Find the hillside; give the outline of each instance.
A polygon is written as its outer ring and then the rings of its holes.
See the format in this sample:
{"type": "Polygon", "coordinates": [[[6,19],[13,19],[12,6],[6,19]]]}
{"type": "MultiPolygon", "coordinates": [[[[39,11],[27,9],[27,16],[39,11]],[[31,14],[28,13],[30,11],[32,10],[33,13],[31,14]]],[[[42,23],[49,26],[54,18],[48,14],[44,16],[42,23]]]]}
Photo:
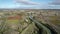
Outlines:
{"type": "Polygon", "coordinates": [[[60,33],[60,10],[56,9],[57,10],[47,10],[43,9],[39,10],[40,9],[36,10],[32,9],[34,10],[30,9],[31,10],[26,9],[27,10],[0,10],[0,34],[33,34],[31,33],[36,34],[38,34],[39,29],[36,27],[35,23],[31,23],[30,18],[29,20],[29,16],[32,15],[34,18],[35,19],[40,22],[41,22],[46,25],[47,23],[49,25],[59,33],[60,33]]]}

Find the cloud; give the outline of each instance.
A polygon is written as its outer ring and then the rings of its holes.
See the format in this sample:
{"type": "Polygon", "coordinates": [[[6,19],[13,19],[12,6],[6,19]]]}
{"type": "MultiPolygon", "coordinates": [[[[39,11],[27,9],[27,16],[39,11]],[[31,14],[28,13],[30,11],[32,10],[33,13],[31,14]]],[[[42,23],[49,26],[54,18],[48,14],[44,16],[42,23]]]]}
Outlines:
{"type": "Polygon", "coordinates": [[[55,0],[50,4],[56,5],[60,5],[60,0],[55,0]]]}
{"type": "Polygon", "coordinates": [[[40,3],[29,1],[31,0],[13,0],[17,2],[15,3],[19,3],[27,5],[39,5],[40,3]]]}

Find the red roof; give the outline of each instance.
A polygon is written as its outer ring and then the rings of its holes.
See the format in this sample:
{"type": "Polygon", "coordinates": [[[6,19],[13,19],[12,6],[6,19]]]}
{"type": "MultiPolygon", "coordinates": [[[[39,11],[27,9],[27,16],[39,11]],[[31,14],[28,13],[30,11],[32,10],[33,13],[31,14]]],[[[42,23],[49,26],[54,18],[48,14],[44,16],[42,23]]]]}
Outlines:
{"type": "Polygon", "coordinates": [[[21,16],[11,16],[9,17],[7,18],[9,19],[21,19],[21,16]]]}

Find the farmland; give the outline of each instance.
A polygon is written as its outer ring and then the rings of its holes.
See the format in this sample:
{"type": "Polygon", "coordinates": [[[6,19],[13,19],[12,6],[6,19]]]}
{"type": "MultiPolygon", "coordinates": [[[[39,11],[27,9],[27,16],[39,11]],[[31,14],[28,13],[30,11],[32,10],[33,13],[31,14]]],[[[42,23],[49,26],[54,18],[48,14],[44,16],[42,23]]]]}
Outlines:
{"type": "MultiPolygon", "coordinates": [[[[36,27],[35,23],[32,23],[30,19],[29,18],[30,14],[32,17],[35,17],[33,18],[39,22],[41,22],[46,25],[46,24],[50,25],[53,29],[55,29],[58,34],[60,33],[60,10],[58,9],[54,10],[56,9],[50,10],[45,9],[47,10],[44,9],[39,9],[41,10],[37,9],[36,10],[34,9],[30,9],[22,10],[18,10],[12,9],[14,10],[9,9],[11,10],[7,9],[1,9],[0,12],[0,34],[38,34],[39,29],[36,27]]],[[[42,33],[44,34],[46,32],[42,33]]]]}

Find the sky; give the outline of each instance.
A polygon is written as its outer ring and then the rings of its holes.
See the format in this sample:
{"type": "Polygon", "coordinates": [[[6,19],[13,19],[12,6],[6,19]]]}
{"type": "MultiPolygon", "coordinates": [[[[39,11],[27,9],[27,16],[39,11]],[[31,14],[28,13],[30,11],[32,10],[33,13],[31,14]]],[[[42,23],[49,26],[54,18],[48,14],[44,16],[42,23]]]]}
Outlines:
{"type": "Polygon", "coordinates": [[[0,6],[1,10],[3,8],[7,9],[5,8],[12,9],[60,9],[60,0],[0,0],[0,6]]]}

